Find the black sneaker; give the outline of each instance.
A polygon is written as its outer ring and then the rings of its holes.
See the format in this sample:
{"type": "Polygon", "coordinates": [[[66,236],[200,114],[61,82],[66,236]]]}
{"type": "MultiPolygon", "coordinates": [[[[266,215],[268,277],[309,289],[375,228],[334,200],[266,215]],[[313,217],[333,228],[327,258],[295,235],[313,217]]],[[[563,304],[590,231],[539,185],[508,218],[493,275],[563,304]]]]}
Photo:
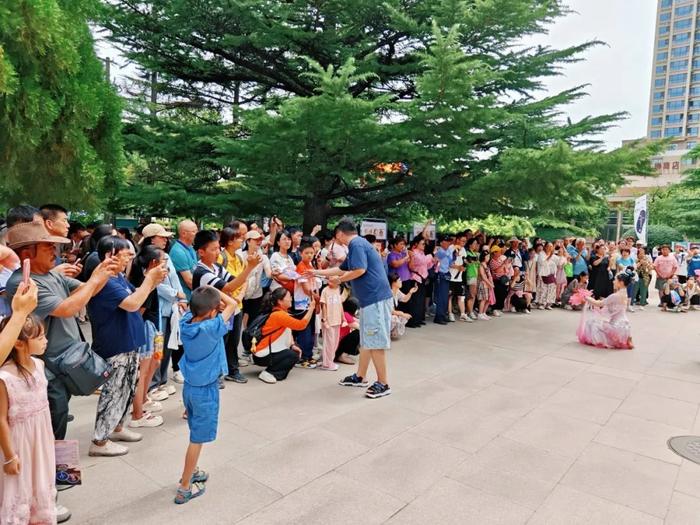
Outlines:
{"type": "Polygon", "coordinates": [[[369,383],[361,377],[356,374],[352,374],[351,376],[346,376],[343,380],[339,381],[339,385],[345,386],[360,387],[366,387],[369,383]]]}
{"type": "Polygon", "coordinates": [[[248,382],[248,379],[242,375],[239,371],[235,371],[233,374],[229,374],[224,377],[225,380],[234,382],[244,384],[248,382]]]}
{"type": "Polygon", "coordinates": [[[385,385],[377,381],[370,386],[366,392],[366,397],[374,399],[375,398],[383,397],[391,394],[391,390],[389,385],[385,385]]]}

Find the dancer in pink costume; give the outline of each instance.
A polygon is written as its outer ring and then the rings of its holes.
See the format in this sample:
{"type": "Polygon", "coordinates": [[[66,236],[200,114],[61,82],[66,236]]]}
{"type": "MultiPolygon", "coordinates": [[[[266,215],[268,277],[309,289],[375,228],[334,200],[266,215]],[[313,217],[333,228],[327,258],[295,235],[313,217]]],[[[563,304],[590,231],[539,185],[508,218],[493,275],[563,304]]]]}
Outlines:
{"type": "Polygon", "coordinates": [[[589,295],[582,297],[587,304],[582,313],[581,321],[577,333],[579,342],[601,348],[626,349],[633,349],[630,324],[626,316],[627,302],[627,287],[634,277],[633,273],[624,272],[617,275],[614,281],[615,292],[602,300],[595,300],[589,295]]]}

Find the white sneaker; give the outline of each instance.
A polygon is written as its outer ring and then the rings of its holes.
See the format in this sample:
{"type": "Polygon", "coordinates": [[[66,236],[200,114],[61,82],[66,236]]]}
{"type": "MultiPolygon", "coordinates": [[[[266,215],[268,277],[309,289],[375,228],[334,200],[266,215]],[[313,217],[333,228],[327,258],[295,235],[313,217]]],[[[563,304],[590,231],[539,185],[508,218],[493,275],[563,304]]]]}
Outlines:
{"type": "Polygon", "coordinates": [[[277,379],[270,373],[265,370],[263,370],[258,376],[259,379],[264,382],[269,384],[273,384],[277,382],[277,379]]]}
{"type": "Polygon", "coordinates": [[[477,314],[473,311],[469,313],[469,317],[473,320],[477,320],[477,314]]]}
{"type": "Polygon", "coordinates": [[[501,317],[502,315],[502,313],[498,310],[493,310],[492,315],[492,317],[501,317]]]}
{"type": "Polygon", "coordinates": [[[546,305],[545,308],[545,310],[552,310],[552,306],[550,305],[546,305]]]}
{"type": "Polygon", "coordinates": [[[151,428],[159,426],[163,424],[163,418],[160,416],[155,416],[149,413],[145,413],[143,417],[139,419],[131,419],[128,426],[131,428],[151,428]]]}
{"type": "Polygon", "coordinates": [[[168,399],[168,393],[163,389],[159,388],[152,391],[148,394],[148,398],[152,401],[159,402],[159,401],[163,401],[168,399]]]}
{"type": "Polygon", "coordinates": [[[468,315],[467,314],[464,314],[460,315],[460,320],[464,322],[468,322],[469,323],[474,322],[472,318],[468,315]]]}
{"type": "Polygon", "coordinates": [[[172,385],[171,384],[167,384],[163,387],[160,387],[165,390],[166,393],[170,396],[170,395],[174,395],[177,393],[177,389],[172,385]]]}
{"type": "Polygon", "coordinates": [[[568,304],[563,308],[568,311],[572,311],[573,309],[574,308],[570,305],[568,304]]]}
{"type": "Polygon", "coordinates": [[[57,523],[63,523],[67,521],[71,518],[71,513],[69,509],[62,505],[56,503],[55,508],[57,523]]]}
{"type": "Polygon", "coordinates": [[[88,455],[95,457],[95,456],[112,457],[125,455],[130,451],[127,447],[120,445],[109,440],[107,440],[105,444],[101,446],[99,446],[93,442],[90,445],[88,455]]]}
{"type": "Polygon", "coordinates": [[[180,371],[176,371],[173,375],[173,379],[176,383],[183,384],[184,382],[184,377],[180,371]]]}
{"type": "Polygon", "coordinates": [[[478,319],[484,321],[489,321],[490,319],[490,317],[488,315],[484,314],[478,314],[478,319]]]}
{"type": "Polygon", "coordinates": [[[510,312],[513,313],[517,313],[517,311],[515,307],[511,307],[510,312]]]}
{"type": "Polygon", "coordinates": [[[523,313],[529,315],[531,314],[531,310],[527,309],[525,309],[523,313]]]}
{"type": "Polygon", "coordinates": [[[448,318],[449,322],[455,322],[455,317],[453,313],[449,313],[448,318]]]}
{"type": "Polygon", "coordinates": [[[339,367],[337,364],[333,363],[329,367],[319,366],[318,369],[326,371],[336,371],[340,368],[339,367]]]}
{"type": "Polygon", "coordinates": [[[112,441],[135,442],[142,441],[143,435],[132,431],[127,428],[122,428],[122,430],[113,432],[108,438],[112,441]]]}
{"type": "Polygon", "coordinates": [[[634,307],[630,305],[630,307],[629,305],[627,309],[628,311],[629,312],[635,312],[635,308],[634,307]]]}
{"type": "Polygon", "coordinates": [[[244,355],[239,358],[239,367],[245,367],[249,366],[252,362],[252,358],[248,355],[244,355]]]}
{"type": "Polygon", "coordinates": [[[160,412],[163,410],[162,404],[157,401],[152,401],[152,400],[145,403],[144,403],[143,407],[143,411],[145,412],[149,412],[153,413],[160,412]]]}

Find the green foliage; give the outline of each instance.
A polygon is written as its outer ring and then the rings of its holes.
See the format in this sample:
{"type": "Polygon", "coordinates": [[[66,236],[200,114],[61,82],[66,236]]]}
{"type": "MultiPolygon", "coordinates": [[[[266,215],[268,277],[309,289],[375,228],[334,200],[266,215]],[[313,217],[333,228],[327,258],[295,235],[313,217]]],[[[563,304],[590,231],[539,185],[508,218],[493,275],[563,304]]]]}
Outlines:
{"type": "Polygon", "coordinates": [[[494,215],[489,215],[481,219],[465,220],[456,220],[438,224],[439,230],[454,233],[464,231],[468,229],[475,231],[479,230],[489,235],[505,237],[517,236],[520,237],[531,237],[535,235],[535,230],[530,222],[526,219],[521,217],[494,215]]]}
{"type": "MultiPolygon", "coordinates": [[[[670,245],[673,242],[682,241],[684,238],[681,232],[672,226],[661,224],[649,224],[647,228],[647,245],[650,247],[666,244],[670,245]]],[[[626,230],[622,235],[622,237],[636,237],[634,229],[626,230]]]]}
{"type": "Polygon", "coordinates": [[[96,56],[87,20],[95,11],[95,1],[47,0],[5,0],[0,7],[0,150],[0,199],[10,204],[27,201],[39,204],[46,202],[60,202],[69,207],[96,208],[105,189],[114,189],[121,175],[122,161],[120,129],[120,102],[111,85],[106,81],[102,65],[96,56]]]}
{"type": "Polygon", "coordinates": [[[658,191],[650,196],[649,203],[649,220],[651,224],[672,224],[685,237],[692,239],[700,239],[700,187],[695,187],[684,184],[677,184],[658,191]]]}
{"type": "MultiPolygon", "coordinates": [[[[199,134],[201,149],[191,150],[193,163],[205,167],[206,175],[175,167],[176,183],[204,191],[219,189],[205,178],[217,175],[240,184],[229,202],[209,200],[211,206],[248,205],[263,215],[274,210],[303,216],[306,227],[342,215],[403,215],[402,209],[414,204],[428,208],[432,215],[483,217],[490,215],[546,216],[586,225],[599,221],[604,196],[620,183],[625,172],[642,173],[650,150],[638,145],[600,154],[594,135],[614,124],[623,114],[594,116],[570,123],[559,109],[585,95],[581,85],[544,99],[535,96],[546,78],[557,74],[598,42],[590,42],[560,50],[543,47],[521,48],[523,36],[546,32],[549,24],[567,11],[562,0],[426,0],[420,2],[359,0],[263,2],[259,0],[179,2],[113,0],[103,4],[102,23],[127,56],[158,75],[163,98],[185,104],[205,106],[222,115],[217,124],[199,134]],[[379,173],[373,168],[379,163],[406,162],[411,169],[379,173]]],[[[122,199],[148,210],[156,201],[142,190],[122,199]]],[[[139,151],[152,171],[154,162],[170,162],[169,156],[151,148],[139,151]]],[[[179,134],[161,134],[161,149],[178,150],[179,134]]],[[[144,127],[162,128],[150,114],[144,127]]]]}

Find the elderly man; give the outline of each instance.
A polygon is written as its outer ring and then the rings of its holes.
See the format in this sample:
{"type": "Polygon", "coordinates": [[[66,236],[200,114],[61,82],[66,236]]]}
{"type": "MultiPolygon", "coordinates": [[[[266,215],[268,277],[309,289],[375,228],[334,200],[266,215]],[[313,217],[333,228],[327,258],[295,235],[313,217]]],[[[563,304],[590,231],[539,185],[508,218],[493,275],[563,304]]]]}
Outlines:
{"type": "Polygon", "coordinates": [[[588,273],[588,253],[585,247],[585,239],[581,238],[577,238],[574,244],[567,246],[567,251],[571,257],[573,268],[573,275],[576,277],[583,273],[588,273]]]}
{"type": "MultiPolygon", "coordinates": [[[[197,255],[192,245],[198,229],[197,225],[191,220],[184,220],[178,226],[178,238],[173,245],[169,253],[170,258],[176,271],[183,291],[188,302],[191,297],[193,281],[193,273],[194,269],[197,264],[197,255]]],[[[173,379],[179,383],[183,383],[184,379],[179,370],[179,361],[183,354],[183,349],[181,347],[172,351],[172,361],[174,374],[173,379]]]]}
{"type": "MultiPolygon", "coordinates": [[[[62,377],[51,372],[51,362],[76,343],[80,343],[81,337],[75,317],[91,298],[101,290],[111,276],[117,274],[118,266],[108,258],[100,264],[87,282],[83,283],[54,270],[56,245],[70,243],[68,239],[50,234],[46,229],[42,220],[37,218],[31,222],[21,222],[10,228],[7,233],[7,245],[15,251],[20,260],[30,259],[31,277],[38,287],[38,302],[34,314],[44,322],[46,330],[47,345],[43,358],[47,364],[46,371],[48,382],[48,396],[53,430],[56,439],[60,440],[65,439],[68,420],[68,406],[71,395],[62,377]]],[[[12,300],[22,281],[22,270],[18,269],[8,278],[7,291],[8,301],[12,300]]],[[[64,521],[70,517],[69,511],[64,507],[58,506],[58,522],[64,521]]]]}

